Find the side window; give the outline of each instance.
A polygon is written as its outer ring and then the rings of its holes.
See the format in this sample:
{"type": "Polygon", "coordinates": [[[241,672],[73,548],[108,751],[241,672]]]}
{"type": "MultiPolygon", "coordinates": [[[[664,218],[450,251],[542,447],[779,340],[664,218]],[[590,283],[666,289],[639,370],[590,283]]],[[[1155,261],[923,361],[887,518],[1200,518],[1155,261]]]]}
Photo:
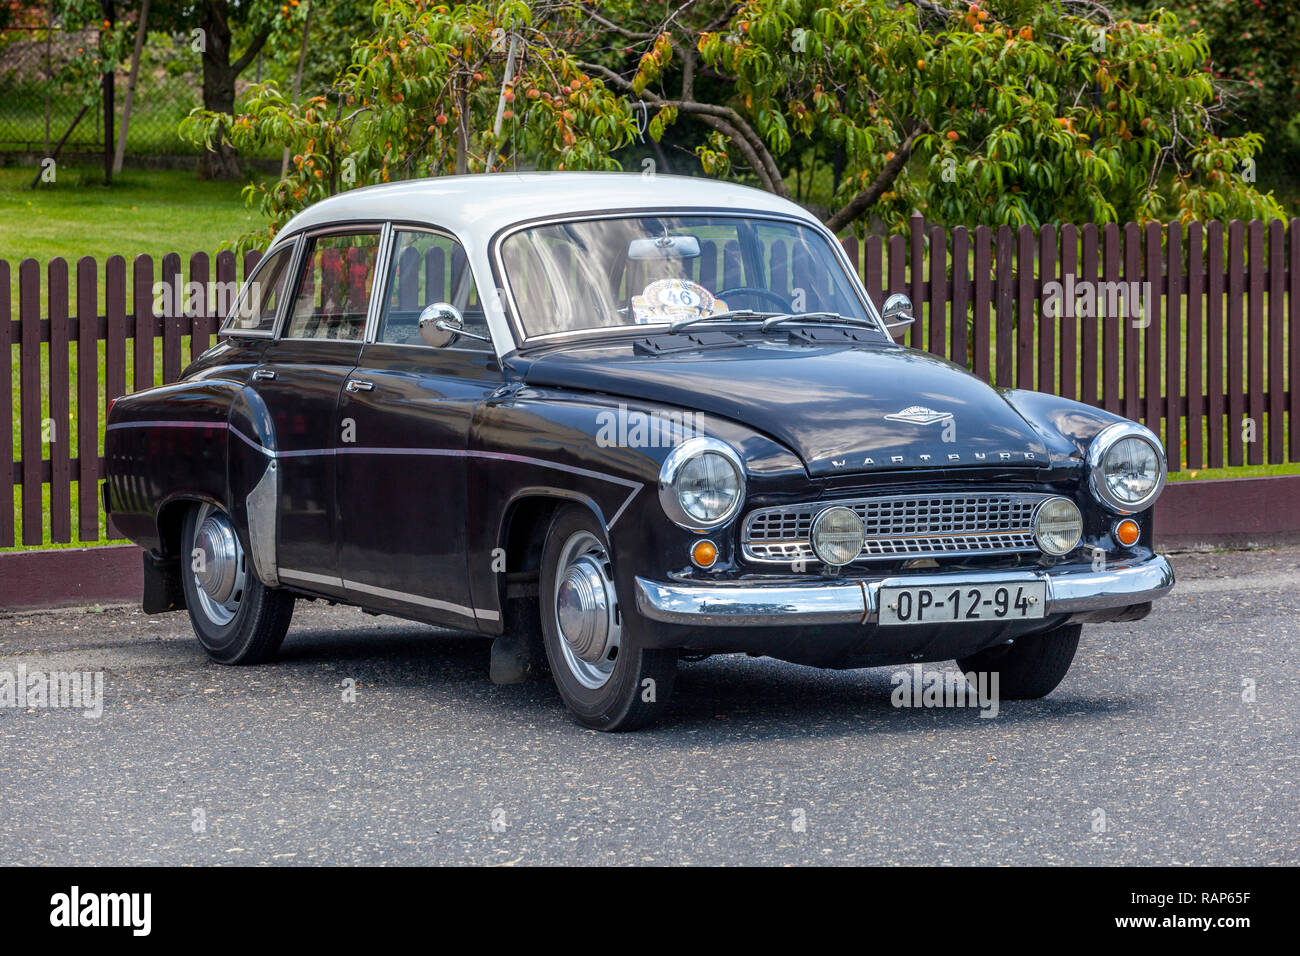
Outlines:
{"type": "Polygon", "coordinates": [[[360,341],[363,336],[379,241],[378,230],[317,236],[307,241],[303,272],[292,303],[286,338],[360,341]]]}
{"type": "MultiPolygon", "coordinates": [[[[488,336],[484,313],[463,248],[457,241],[441,234],[399,228],[394,230],[394,245],[387,287],[387,295],[376,341],[389,344],[422,345],[417,324],[421,311],[429,305],[440,302],[450,303],[462,312],[466,331],[488,336]]],[[[462,335],[453,347],[490,350],[490,344],[462,335]]]]}
{"type": "Polygon", "coordinates": [[[266,333],[273,332],[276,316],[282,300],[293,255],[293,242],[264,258],[247,284],[222,330],[223,334],[247,332],[266,333]]]}

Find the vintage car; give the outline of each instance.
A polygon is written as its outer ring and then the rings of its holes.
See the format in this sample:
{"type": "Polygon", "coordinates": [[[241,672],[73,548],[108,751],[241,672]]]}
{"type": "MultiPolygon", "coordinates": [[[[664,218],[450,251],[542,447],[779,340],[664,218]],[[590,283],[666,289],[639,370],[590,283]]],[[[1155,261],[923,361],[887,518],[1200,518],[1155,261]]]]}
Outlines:
{"type": "Polygon", "coordinates": [[[877,309],[835,237],[798,205],[752,189],[691,177],[561,173],[444,178],[363,188],[327,199],[297,215],[275,237],[211,348],[175,383],[118,398],[107,421],[104,505],[118,529],[145,549],[145,611],[187,608],[201,645],[219,663],[266,662],[282,643],[297,598],[321,599],[493,637],[491,678],[508,683],[548,667],[565,704],[580,723],[607,731],[642,726],[666,707],[680,658],[740,652],[835,669],[955,659],[965,672],[999,672],[1002,699],[1042,697],[1064,678],[1085,622],[1138,620],[1174,585],[1170,564],[1154,551],[1151,509],[1167,478],[1163,445],[1148,429],[1093,407],[1034,391],[994,388],[951,362],[895,343],[890,329],[911,322],[909,301],[898,295],[877,309]]]}

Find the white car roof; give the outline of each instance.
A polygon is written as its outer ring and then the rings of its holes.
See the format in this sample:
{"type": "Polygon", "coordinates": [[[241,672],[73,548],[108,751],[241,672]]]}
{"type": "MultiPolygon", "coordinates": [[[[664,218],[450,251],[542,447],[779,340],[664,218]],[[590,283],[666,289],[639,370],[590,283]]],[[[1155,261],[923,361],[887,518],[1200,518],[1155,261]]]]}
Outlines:
{"type": "Polygon", "coordinates": [[[817,224],[817,219],[798,205],[761,190],[705,178],[627,173],[576,172],[497,173],[431,178],[379,185],[347,191],[319,202],[295,215],[278,233],[275,244],[297,232],[338,223],[389,220],[436,225],[466,239],[485,241],[503,227],[534,219],[618,210],[718,208],[781,214],[817,224]]]}

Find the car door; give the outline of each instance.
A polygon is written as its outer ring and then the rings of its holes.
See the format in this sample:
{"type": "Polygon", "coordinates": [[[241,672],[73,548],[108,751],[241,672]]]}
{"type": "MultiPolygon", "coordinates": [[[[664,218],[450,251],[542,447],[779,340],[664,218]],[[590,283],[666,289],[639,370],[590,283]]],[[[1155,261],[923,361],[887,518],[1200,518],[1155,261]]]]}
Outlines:
{"type": "Polygon", "coordinates": [[[394,225],[380,314],[342,393],[338,413],[339,433],[344,436],[335,458],[341,571],[349,599],[366,606],[462,627],[473,627],[477,621],[470,597],[466,558],[468,434],[476,407],[504,383],[488,334],[486,322],[462,248],[450,235],[430,229],[394,225]],[[437,302],[449,302],[463,314],[465,333],[441,349],[423,344],[417,324],[422,309],[437,302]]]}
{"type": "Polygon", "coordinates": [[[382,230],[378,227],[323,230],[305,237],[296,281],[281,335],[267,347],[251,383],[266,405],[272,420],[279,475],[277,557],[280,578],[287,584],[335,594],[342,592],[337,556],[334,455],[341,438],[336,429],[339,395],[349,374],[356,366],[361,350],[382,230]]]}

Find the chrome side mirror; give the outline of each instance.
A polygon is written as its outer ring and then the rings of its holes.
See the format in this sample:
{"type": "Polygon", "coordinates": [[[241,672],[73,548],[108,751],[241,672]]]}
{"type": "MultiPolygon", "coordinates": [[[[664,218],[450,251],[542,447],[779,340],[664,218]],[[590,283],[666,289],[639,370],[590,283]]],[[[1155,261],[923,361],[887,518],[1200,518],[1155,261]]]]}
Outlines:
{"type": "Polygon", "coordinates": [[[424,343],[432,348],[444,348],[455,342],[458,337],[464,333],[462,313],[451,304],[444,302],[438,302],[425,307],[421,312],[418,322],[419,333],[424,343]]]}
{"type": "Polygon", "coordinates": [[[904,294],[896,293],[891,295],[886,299],[882,312],[882,316],[887,328],[891,330],[911,325],[915,321],[912,304],[909,298],[904,294]]]}

